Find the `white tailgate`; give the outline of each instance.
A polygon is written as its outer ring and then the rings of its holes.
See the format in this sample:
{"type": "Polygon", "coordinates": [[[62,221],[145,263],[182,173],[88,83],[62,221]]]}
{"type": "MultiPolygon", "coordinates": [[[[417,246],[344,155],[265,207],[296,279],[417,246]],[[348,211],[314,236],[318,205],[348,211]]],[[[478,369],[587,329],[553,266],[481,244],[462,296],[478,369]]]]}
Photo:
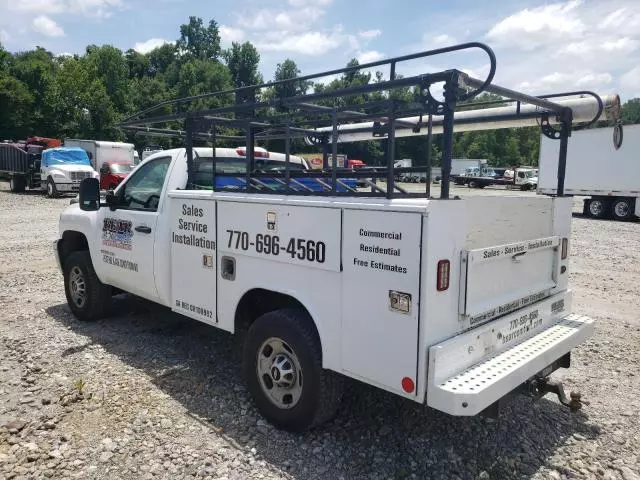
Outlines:
{"type": "Polygon", "coordinates": [[[565,313],[570,311],[571,292],[565,292],[492,322],[459,335],[429,348],[429,368],[427,392],[427,405],[453,415],[476,415],[560,358],[589,337],[593,331],[593,322],[590,318],[565,313]]]}
{"type": "Polygon", "coordinates": [[[542,238],[472,250],[462,252],[462,262],[460,304],[460,312],[472,326],[518,309],[548,296],[557,285],[557,268],[560,238],[556,236],[542,238]]]}

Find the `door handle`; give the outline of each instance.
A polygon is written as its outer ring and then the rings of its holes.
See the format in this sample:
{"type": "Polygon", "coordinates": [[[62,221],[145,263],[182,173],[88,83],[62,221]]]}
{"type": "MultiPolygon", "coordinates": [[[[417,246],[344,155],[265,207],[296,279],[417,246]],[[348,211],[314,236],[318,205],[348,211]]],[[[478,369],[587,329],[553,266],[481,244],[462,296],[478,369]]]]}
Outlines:
{"type": "Polygon", "coordinates": [[[135,231],[147,234],[150,233],[151,233],[152,229],[150,227],[144,226],[136,226],[135,229],[135,231]]]}

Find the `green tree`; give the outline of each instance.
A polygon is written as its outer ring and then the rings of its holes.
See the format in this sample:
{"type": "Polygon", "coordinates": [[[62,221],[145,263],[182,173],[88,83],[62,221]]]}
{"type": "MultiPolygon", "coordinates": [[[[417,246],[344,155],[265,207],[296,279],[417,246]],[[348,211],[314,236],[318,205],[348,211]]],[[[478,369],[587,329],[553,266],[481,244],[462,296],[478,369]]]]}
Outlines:
{"type": "Polygon", "coordinates": [[[259,72],[259,66],[260,56],[254,45],[249,42],[245,42],[241,44],[233,42],[231,48],[227,50],[224,54],[233,84],[238,88],[259,84],[263,82],[262,76],[259,72]]]}
{"type": "Polygon", "coordinates": [[[24,138],[30,134],[31,130],[30,119],[34,108],[35,100],[34,96],[23,82],[5,73],[0,71],[0,140],[10,139],[17,140],[24,138]]]}
{"type": "Polygon", "coordinates": [[[129,73],[130,78],[134,78],[141,79],[147,76],[150,72],[151,64],[149,56],[140,53],[132,49],[128,49],[126,53],[126,57],[129,73]]]}
{"type": "Polygon", "coordinates": [[[149,75],[154,76],[160,74],[164,74],[168,69],[176,60],[177,50],[175,44],[167,43],[154,49],[146,55],[149,60],[149,75]]]}
{"type": "Polygon", "coordinates": [[[277,98],[286,98],[295,96],[305,94],[308,89],[311,85],[311,82],[307,81],[296,80],[301,73],[296,63],[292,59],[287,59],[281,63],[277,64],[274,76],[274,80],[277,81],[292,80],[291,81],[275,85],[273,89],[273,95],[277,98]]]}
{"type": "Polygon", "coordinates": [[[621,114],[623,124],[635,124],[640,123],[640,98],[633,98],[623,104],[622,109],[622,116],[621,114]]]}
{"type": "Polygon", "coordinates": [[[187,58],[191,59],[208,60],[217,60],[221,53],[220,38],[218,25],[213,18],[205,28],[202,18],[193,16],[189,16],[189,23],[180,26],[180,37],[177,43],[178,51],[187,58]]]}

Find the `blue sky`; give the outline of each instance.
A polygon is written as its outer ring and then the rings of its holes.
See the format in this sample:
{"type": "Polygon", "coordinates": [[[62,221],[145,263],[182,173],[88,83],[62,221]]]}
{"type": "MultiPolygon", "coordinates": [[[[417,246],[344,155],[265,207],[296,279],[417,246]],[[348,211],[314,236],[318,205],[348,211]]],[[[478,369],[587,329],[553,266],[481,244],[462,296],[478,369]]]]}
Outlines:
{"type": "MultiPolygon", "coordinates": [[[[305,74],[342,66],[353,56],[364,62],[466,41],[482,41],[494,48],[498,58],[497,83],[538,94],[589,88],[600,93],[619,92],[624,100],[640,95],[640,12],[638,0],[570,0],[562,1],[520,0],[451,0],[445,1],[423,0],[370,1],[356,0],[0,0],[0,41],[9,51],[19,51],[39,45],[57,54],[82,52],[87,44],[110,44],[125,50],[133,48],[143,52],[166,41],[176,41],[179,25],[187,21],[189,15],[201,16],[206,22],[213,17],[220,25],[223,44],[228,45],[233,41],[251,40],[261,52],[261,70],[267,79],[271,78],[276,65],[286,58],[293,58],[305,74]]],[[[486,71],[487,61],[481,54],[459,55],[436,60],[417,62],[400,69],[399,73],[416,74],[455,66],[480,77],[486,71]]]]}

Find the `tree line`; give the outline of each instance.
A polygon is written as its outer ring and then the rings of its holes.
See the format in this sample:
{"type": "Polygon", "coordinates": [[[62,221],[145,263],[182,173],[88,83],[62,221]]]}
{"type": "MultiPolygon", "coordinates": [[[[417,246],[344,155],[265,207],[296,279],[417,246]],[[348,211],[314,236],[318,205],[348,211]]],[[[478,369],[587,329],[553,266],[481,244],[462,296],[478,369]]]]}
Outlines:
{"type": "MultiPolygon", "coordinates": [[[[0,141],[7,139],[18,140],[34,135],[59,138],[80,138],[133,142],[138,149],[151,144],[159,144],[165,148],[182,144],[180,139],[144,137],[127,133],[118,128],[119,122],[129,116],[167,100],[259,84],[265,81],[259,70],[260,54],[251,42],[234,43],[227,49],[222,47],[218,24],[212,19],[207,24],[199,17],[190,17],[188,23],[181,25],[175,42],[162,45],[145,54],[130,49],[125,52],[110,45],[88,45],[83,54],[57,56],[43,48],[14,53],[8,52],[0,43],[0,141]]],[[[540,132],[537,127],[456,133],[454,137],[454,158],[486,158],[494,165],[537,165],[540,132]]],[[[357,71],[344,74],[326,84],[295,80],[302,74],[293,59],[286,59],[277,65],[273,80],[294,80],[271,87],[263,95],[283,97],[314,91],[318,92],[382,81],[382,74],[357,71]]],[[[385,145],[383,141],[340,144],[340,152],[374,165],[382,162],[385,145]]],[[[422,164],[427,160],[427,135],[396,139],[396,158],[412,158],[415,164],[422,164]]],[[[640,99],[631,99],[623,105],[623,123],[640,123],[640,99]]],[[[377,99],[374,93],[351,96],[342,100],[346,106],[353,106],[377,99]]],[[[435,135],[432,150],[433,165],[439,164],[441,154],[440,137],[435,135]]],[[[293,151],[300,154],[318,151],[297,140],[293,145],[293,151]]],[[[394,93],[400,99],[409,100],[417,94],[408,88],[394,93]]],[[[282,142],[272,141],[266,147],[276,150],[284,148],[282,142]]],[[[198,105],[210,107],[223,100],[209,99],[198,105]]],[[[346,66],[358,66],[357,60],[353,59],[346,66]]],[[[491,95],[485,95],[475,101],[492,99],[491,95]]]]}

